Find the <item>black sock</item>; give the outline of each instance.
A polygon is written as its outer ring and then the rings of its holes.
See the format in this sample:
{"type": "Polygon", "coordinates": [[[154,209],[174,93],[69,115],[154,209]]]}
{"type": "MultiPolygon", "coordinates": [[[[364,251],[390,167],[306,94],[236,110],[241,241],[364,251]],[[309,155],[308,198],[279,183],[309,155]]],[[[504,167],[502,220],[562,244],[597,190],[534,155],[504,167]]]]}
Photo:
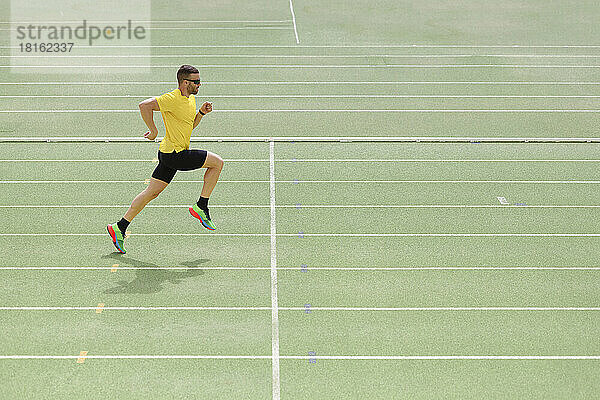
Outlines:
{"type": "Polygon", "coordinates": [[[208,208],[208,204],[209,198],[200,197],[197,203],[198,207],[204,210],[207,210],[208,208]]]}
{"type": "Polygon", "coordinates": [[[118,222],[117,221],[117,225],[119,229],[122,233],[124,235],[126,234],[126,230],[130,223],[130,222],[123,218],[118,222]]]}

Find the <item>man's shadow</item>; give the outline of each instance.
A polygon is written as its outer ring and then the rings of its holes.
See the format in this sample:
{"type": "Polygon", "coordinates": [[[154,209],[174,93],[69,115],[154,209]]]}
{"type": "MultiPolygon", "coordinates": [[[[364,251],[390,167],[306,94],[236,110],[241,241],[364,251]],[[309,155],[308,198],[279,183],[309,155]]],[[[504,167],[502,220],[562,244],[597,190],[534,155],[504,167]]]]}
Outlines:
{"type": "MultiPolygon", "coordinates": [[[[177,284],[181,283],[184,279],[195,277],[204,274],[204,270],[200,269],[200,265],[209,261],[209,259],[199,259],[181,263],[189,268],[184,270],[180,269],[175,270],[159,269],[137,269],[135,278],[130,283],[124,280],[116,282],[118,286],[106,290],[101,293],[108,294],[148,294],[157,293],[163,290],[165,283],[177,284]]],[[[158,265],[123,256],[119,253],[115,252],[101,257],[105,259],[113,259],[119,261],[121,265],[140,267],[158,267],[158,265]]]]}

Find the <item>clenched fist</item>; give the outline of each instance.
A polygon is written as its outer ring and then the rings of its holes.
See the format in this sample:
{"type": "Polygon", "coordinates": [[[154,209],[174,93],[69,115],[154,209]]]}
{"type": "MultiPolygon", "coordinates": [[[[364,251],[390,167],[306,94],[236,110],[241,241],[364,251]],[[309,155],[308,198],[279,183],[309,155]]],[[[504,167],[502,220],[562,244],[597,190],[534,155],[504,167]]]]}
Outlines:
{"type": "Polygon", "coordinates": [[[200,111],[205,114],[210,113],[212,110],[212,103],[208,102],[206,102],[200,107],[200,111]]]}

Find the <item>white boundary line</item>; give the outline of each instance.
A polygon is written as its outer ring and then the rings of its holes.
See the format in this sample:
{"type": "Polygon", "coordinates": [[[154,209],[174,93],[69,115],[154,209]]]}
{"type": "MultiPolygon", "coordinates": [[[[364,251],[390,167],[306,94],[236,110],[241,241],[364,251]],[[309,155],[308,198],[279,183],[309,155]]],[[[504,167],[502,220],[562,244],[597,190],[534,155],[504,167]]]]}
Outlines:
{"type": "MultiPolygon", "coordinates": [[[[119,306],[115,307],[105,306],[101,307],[95,306],[67,306],[63,307],[59,306],[18,306],[14,307],[0,307],[0,311],[71,311],[96,310],[100,308],[104,310],[161,311],[175,311],[179,310],[202,311],[259,311],[272,310],[272,307],[226,307],[210,306],[206,307],[200,306],[119,306]]],[[[600,307],[312,307],[311,305],[310,310],[323,311],[600,311],[600,307]]],[[[304,311],[306,307],[278,307],[277,310],[288,311],[304,311]]],[[[273,378],[275,378],[275,371],[273,371],[273,378]]],[[[273,384],[277,383],[274,379],[273,384]]]]}
{"type": "Polygon", "coordinates": [[[299,39],[297,30],[297,26],[296,21],[292,0],[289,1],[289,2],[291,14],[292,16],[293,27],[295,35],[296,43],[299,44],[299,39]]]}
{"type": "MultiPolygon", "coordinates": [[[[344,99],[355,98],[359,99],[366,98],[405,98],[409,99],[422,98],[459,98],[457,99],[470,98],[478,99],[485,98],[528,98],[526,99],[535,98],[600,98],[600,95],[401,95],[379,94],[329,94],[307,95],[295,95],[285,94],[283,95],[211,95],[202,97],[219,98],[225,99],[232,98],[252,99],[261,98],[342,98],[344,99]]],[[[151,95],[35,95],[35,99],[48,98],[131,98],[137,99],[152,97],[151,95]]],[[[1,99],[15,99],[26,98],[30,99],[32,95],[0,95],[1,99]]]]}
{"type": "MultiPolygon", "coordinates": [[[[426,355],[384,356],[362,355],[345,356],[341,355],[325,356],[314,355],[306,356],[280,355],[280,359],[291,359],[304,360],[308,359],[347,360],[600,360],[600,355],[493,355],[426,355]]],[[[271,359],[271,355],[86,355],[85,359],[271,359]]],[[[80,359],[81,355],[0,355],[0,359],[80,359]]]]}
{"type": "MultiPolygon", "coordinates": [[[[311,267],[307,270],[311,272],[320,270],[327,271],[495,271],[499,270],[508,271],[544,271],[548,270],[557,271],[591,271],[600,270],[600,267],[311,267]]],[[[119,270],[188,270],[192,269],[207,270],[266,270],[270,271],[271,267],[164,267],[144,266],[140,267],[128,266],[118,266],[119,270]]],[[[112,270],[113,267],[100,266],[92,267],[68,267],[64,266],[56,267],[9,267],[0,267],[0,271],[5,270],[85,270],[89,271],[104,270],[112,270]]],[[[304,267],[277,267],[277,270],[302,270],[304,267]]]]}
{"type": "MultiPolygon", "coordinates": [[[[600,237],[600,233],[302,233],[302,237],[347,237],[370,238],[397,237],[600,237]]],[[[210,236],[233,237],[271,237],[271,233],[136,233],[129,236],[154,237],[195,237],[210,236]]],[[[60,236],[83,237],[90,237],[107,236],[103,233],[0,233],[0,237],[39,237],[60,236]]],[[[299,233],[277,233],[275,237],[299,237],[299,233]]]]}
{"type": "Polygon", "coordinates": [[[272,319],[272,380],[273,399],[278,400],[280,395],[279,339],[279,333],[278,302],[277,291],[278,287],[277,276],[277,269],[276,216],[275,184],[274,141],[270,141],[269,146],[270,186],[270,228],[271,264],[271,297],[272,319]]]}

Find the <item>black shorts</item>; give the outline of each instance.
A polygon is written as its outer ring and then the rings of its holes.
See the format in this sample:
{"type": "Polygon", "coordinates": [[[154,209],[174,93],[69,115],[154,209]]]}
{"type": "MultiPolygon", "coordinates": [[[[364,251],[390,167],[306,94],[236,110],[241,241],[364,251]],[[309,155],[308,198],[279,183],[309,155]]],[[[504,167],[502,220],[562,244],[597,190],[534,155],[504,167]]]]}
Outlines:
{"type": "Polygon", "coordinates": [[[207,157],[207,151],[203,150],[184,150],[180,152],[164,153],[158,151],[158,157],[159,163],[152,174],[153,178],[169,183],[170,183],[178,170],[186,171],[198,169],[203,167],[207,157]]]}

